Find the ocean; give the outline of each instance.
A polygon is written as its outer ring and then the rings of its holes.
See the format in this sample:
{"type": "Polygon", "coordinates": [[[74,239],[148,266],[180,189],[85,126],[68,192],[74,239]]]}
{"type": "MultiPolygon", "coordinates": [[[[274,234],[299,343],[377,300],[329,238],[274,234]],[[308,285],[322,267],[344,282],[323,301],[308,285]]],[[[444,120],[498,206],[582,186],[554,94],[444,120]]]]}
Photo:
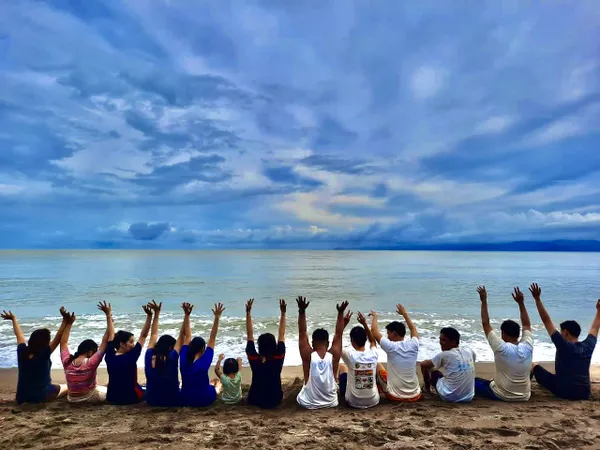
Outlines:
{"type": "MultiPolygon", "coordinates": [[[[297,311],[295,299],[299,294],[311,301],[307,314],[310,334],[315,327],[325,327],[333,334],[336,314],[335,304],[347,300],[352,311],[368,313],[371,308],[379,313],[381,330],[390,321],[396,319],[395,304],[402,303],[409,310],[421,336],[420,360],[429,358],[439,351],[438,337],[441,326],[453,326],[461,332],[462,344],[472,346],[480,361],[494,360],[480,325],[480,302],[475,288],[481,283],[487,286],[492,323],[495,328],[506,318],[518,319],[518,309],[511,297],[512,288],[518,285],[525,293],[535,335],[534,360],[553,360],[554,350],[526,288],[532,281],[542,285],[544,301],[555,323],[568,319],[578,320],[586,333],[595,313],[595,303],[600,294],[600,253],[468,252],[396,251],[153,251],[90,250],[86,251],[0,251],[0,309],[11,309],[18,317],[27,337],[35,328],[46,327],[55,332],[60,322],[58,310],[61,304],[78,315],[69,341],[73,352],[82,339],[91,338],[100,341],[105,329],[105,316],[96,309],[97,301],[104,300],[112,303],[116,329],[126,329],[138,335],[145,317],[140,305],[152,299],[164,303],[159,332],[177,335],[182,316],[180,303],[187,300],[195,305],[192,321],[194,335],[208,336],[212,322],[210,309],[216,301],[225,305],[215,351],[232,357],[245,356],[245,300],[255,298],[254,315],[255,335],[268,331],[276,334],[279,316],[278,299],[283,297],[288,303],[287,349],[285,365],[301,364],[297,344],[297,311]]],[[[16,344],[10,323],[3,320],[0,324],[0,367],[14,367],[16,363],[16,344]]],[[[355,315],[344,336],[344,344],[349,344],[348,332],[355,323],[355,315]]],[[[52,357],[56,367],[60,367],[57,350],[52,357]]],[[[594,362],[600,362],[599,350],[594,353],[594,362]]]]}

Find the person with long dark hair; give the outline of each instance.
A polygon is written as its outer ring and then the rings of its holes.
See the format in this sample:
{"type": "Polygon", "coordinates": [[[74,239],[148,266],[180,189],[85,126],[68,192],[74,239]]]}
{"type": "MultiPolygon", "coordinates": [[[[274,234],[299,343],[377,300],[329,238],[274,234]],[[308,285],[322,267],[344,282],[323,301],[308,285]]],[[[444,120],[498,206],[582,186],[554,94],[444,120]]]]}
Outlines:
{"type": "Polygon", "coordinates": [[[153,313],[149,304],[141,306],[146,314],[146,319],[137,342],[135,343],[133,334],[127,331],[119,330],[115,335],[113,339],[107,346],[105,360],[109,379],[106,398],[108,403],[118,405],[125,405],[138,403],[144,400],[144,389],[138,384],[137,375],[137,363],[149,332],[153,313]]]}
{"type": "Polygon", "coordinates": [[[52,340],[50,330],[44,328],[33,331],[27,343],[17,319],[11,311],[3,311],[1,315],[2,319],[11,321],[14,333],[17,339],[18,379],[16,398],[17,403],[40,403],[55,400],[67,394],[67,385],[52,384],[51,375],[51,355],[59,345],[63,334],[68,325],[73,323],[75,319],[75,313],[70,314],[61,306],[60,311],[62,319],[59,329],[52,340]]]}
{"type": "Polygon", "coordinates": [[[191,338],[189,314],[184,321],[186,325],[186,333],[180,356],[180,367],[182,378],[182,386],[181,395],[186,406],[203,407],[211,405],[216,399],[221,390],[221,382],[217,379],[210,381],[209,376],[209,371],[214,355],[214,350],[220,317],[224,309],[223,304],[217,303],[212,311],[214,315],[214,320],[208,343],[208,345],[202,337],[191,338]]]}
{"type": "Polygon", "coordinates": [[[189,330],[189,318],[194,306],[184,302],[181,306],[184,312],[184,316],[179,335],[177,340],[168,334],[158,337],[159,319],[162,303],[157,304],[153,301],[150,305],[154,313],[149,343],[145,356],[146,394],[146,401],[149,405],[165,407],[181,405],[181,400],[179,380],[179,354],[185,337],[186,329],[189,330]]]}
{"type": "Polygon", "coordinates": [[[107,387],[97,385],[97,369],[104,356],[108,342],[114,338],[114,328],[111,305],[101,301],[97,307],[105,314],[107,323],[106,330],[102,340],[100,346],[92,339],[86,339],[80,343],[75,354],[71,354],[68,344],[72,323],[67,324],[60,343],[61,358],[68,387],[68,402],[73,403],[89,402],[94,403],[101,403],[106,399],[107,387]]]}

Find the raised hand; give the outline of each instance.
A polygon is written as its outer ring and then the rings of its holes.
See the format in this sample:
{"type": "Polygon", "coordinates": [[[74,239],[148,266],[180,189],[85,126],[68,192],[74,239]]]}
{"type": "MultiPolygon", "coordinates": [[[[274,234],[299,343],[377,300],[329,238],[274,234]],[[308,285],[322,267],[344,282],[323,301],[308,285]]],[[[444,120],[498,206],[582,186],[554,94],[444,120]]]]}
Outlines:
{"type": "Polygon", "coordinates": [[[9,320],[13,321],[16,320],[16,317],[12,311],[8,311],[3,310],[3,311],[0,315],[1,318],[5,320],[9,320]]]}
{"type": "Polygon", "coordinates": [[[250,298],[246,303],[246,313],[251,313],[252,308],[254,303],[254,298],[250,298]]]}
{"type": "Polygon", "coordinates": [[[150,304],[145,304],[147,305],[142,305],[142,309],[143,309],[147,316],[152,316],[153,312],[149,305],[150,304]]]}
{"type": "Polygon", "coordinates": [[[487,292],[485,286],[480,286],[476,288],[480,298],[481,303],[487,301],[487,292]]]}
{"type": "Polygon", "coordinates": [[[161,301],[158,305],[155,300],[152,300],[152,302],[148,303],[148,307],[153,311],[156,313],[161,313],[162,303],[161,301]]]}
{"type": "Polygon", "coordinates": [[[225,357],[224,353],[220,353],[222,354],[219,354],[218,359],[219,362],[221,362],[225,357]]]}
{"type": "Polygon", "coordinates": [[[211,310],[215,317],[220,317],[223,312],[225,309],[222,303],[216,303],[214,309],[211,309],[211,310]]]}
{"type": "Polygon", "coordinates": [[[342,314],[343,315],[346,308],[348,307],[349,303],[348,301],[345,301],[340,304],[337,304],[336,307],[338,314],[342,314]]]}
{"type": "Polygon", "coordinates": [[[599,313],[600,315],[600,300],[599,298],[596,305],[597,313],[599,313]]]}
{"type": "Polygon", "coordinates": [[[401,304],[397,304],[396,307],[397,308],[396,310],[399,315],[405,316],[407,315],[407,311],[403,305],[401,304]]]}
{"type": "Polygon", "coordinates": [[[287,304],[285,300],[284,299],[280,299],[279,302],[280,310],[281,314],[285,314],[286,312],[287,304]]]}
{"type": "Polygon", "coordinates": [[[373,310],[371,310],[369,314],[370,317],[376,321],[377,320],[378,316],[377,312],[373,310]]]}
{"type": "Polygon", "coordinates": [[[111,314],[112,313],[112,309],[111,304],[106,302],[107,301],[102,301],[104,302],[99,302],[98,307],[98,309],[105,313],[107,316],[111,314]]]}
{"type": "Polygon", "coordinates": [[[184,314],[188,316],[191,315],[192,311],[193,311],[194,305],[191,304],[187,302],[183,302],[181,306],[184,312],[184,314]]]}
{"type": "Polygon", "coordinates": [[[349,323],[353,314],[352,311],[349,311],[345,314],[344,319],[344,327],[348,327],[347,326],[349,323]]]}
{"type": "Polygon", "coordinates": [[[530,287],[529,286],[529,290],[535,300],[537,300],[541,299],[541,296],[542,290],[537,283],[532,283],[530,287]]]}
{"type": "Polygon", "coordinates": [[[512,294],[513,299],[518,303],[523,303],[524,301],[524,294],[521,292],[519,287],[515,287],[514,290],[514,292],[512,294]]]}
{"type": "Polygon", "coordinates": [[[296,300],[298,308],[299,314],[301,314],[305,313],[305,312],[308,307],[310,303],[306,301],[306,297],[299,296],[296,300]]]}
{"type": "Polygon", "coordinates": [[[62,315],[64,321],[69,324],[73,324],[76,319],[75,313],[68,313],[68,312],[62,305],[59,311],[60,311],[61,317],[62,315]]]}
{"type": "Polygon", "coordinates": [[[366,327],[367,325],[367,321],[365,316],[360,312],[358,312],[357,317],[358,322],[362,325],[366,327]]]}

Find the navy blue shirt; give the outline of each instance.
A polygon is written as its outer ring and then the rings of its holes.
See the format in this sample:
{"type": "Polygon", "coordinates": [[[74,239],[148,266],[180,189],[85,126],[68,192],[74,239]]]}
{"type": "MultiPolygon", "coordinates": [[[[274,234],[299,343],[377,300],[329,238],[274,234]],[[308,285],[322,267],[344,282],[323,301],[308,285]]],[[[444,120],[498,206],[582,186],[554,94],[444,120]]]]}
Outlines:
{"type": "Polygon", "coordinates": [[[152,366],[154,353],[154,349],[147,349],[145,356],[145,373],[147,382],[146,389],[146,402],[152,406],[178,406],[181,404],[179,383],[179,353],[175,350],[171,350],[163,364],[157,368],[152,366]]]}
{"type": "Polygon", "coordinates": [[[27,345],[23,343],[18,345],[17,349],[18,367],[18,381],[16,397],[17,403],[39,403],[45,401],[48,395],[53,388],[51,384],[51,351],[49,346],[36,355],[32,358],[28,358],[26,349],[27,345]]]}
{"type": "Polygon", "coordinates": [[[286,350],[284,342],[278,342],[277,350],[273,358],[263,361],[257,352],[253,341],[248,341],[246,351],[252,372],[252,380],[248,396],[248,403],[263,408],[272,408],[276,407],[281,403],[283,396],[281,381],[281,376],[286,350]]]}
{"type": "Polygon", "coordinates": [[[590,334],[584,341],[574,343],[566,341],[558,330],[552,334],[551,338],[556,348],[555,369],[557,380],[557,387],[564,390],[569,399],[573,396],[577,398],[587,398],[591,395],[590,372],[591,359],[597,342],[596,337],[590,334]]]}
{"type": "Polygon", "coordinates": [[[107,389],[107,402],[111,404],[120,405],[126,405],[138,403],[143,399],[143,391],[137,381],[137,361],[142,352],[142,347],[138,341],[133,349],[124,354],[116,355],[116,349],[110,345],[107,348],[105,360],[109,377],[109,381],[107,389]]]}
{"type": "Polygon", "coordinates": [[[200,358],[193,362],[188,361],[189,347],[185,345],[181,348],[180,359],[180,363],[182,379],[182,383],[181,396],[185,405],[197,407],[202,407],[211,405],[216,399],[216,389],[210,384],[208,372],[210,368],[214,354],[214,350],[210,347],[206,348],[204,353],[200,358]]]}

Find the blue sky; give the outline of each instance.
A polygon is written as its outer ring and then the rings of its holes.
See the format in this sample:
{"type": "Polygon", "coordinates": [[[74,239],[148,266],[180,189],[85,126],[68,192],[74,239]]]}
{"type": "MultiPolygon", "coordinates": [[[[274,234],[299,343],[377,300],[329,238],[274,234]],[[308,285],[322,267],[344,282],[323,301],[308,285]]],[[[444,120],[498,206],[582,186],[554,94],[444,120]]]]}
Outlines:
{"type": "Polygon", "coordinates": [[[475,7],[468,2],[332,1],[93,1],[11,1],[0,2],[0,248],[91,247],[165,248],[276,247],[326,248],[411,242],[487,242],[552,239],[600,239],[600,3],[596,1],[482,2],[475,7]]]}

